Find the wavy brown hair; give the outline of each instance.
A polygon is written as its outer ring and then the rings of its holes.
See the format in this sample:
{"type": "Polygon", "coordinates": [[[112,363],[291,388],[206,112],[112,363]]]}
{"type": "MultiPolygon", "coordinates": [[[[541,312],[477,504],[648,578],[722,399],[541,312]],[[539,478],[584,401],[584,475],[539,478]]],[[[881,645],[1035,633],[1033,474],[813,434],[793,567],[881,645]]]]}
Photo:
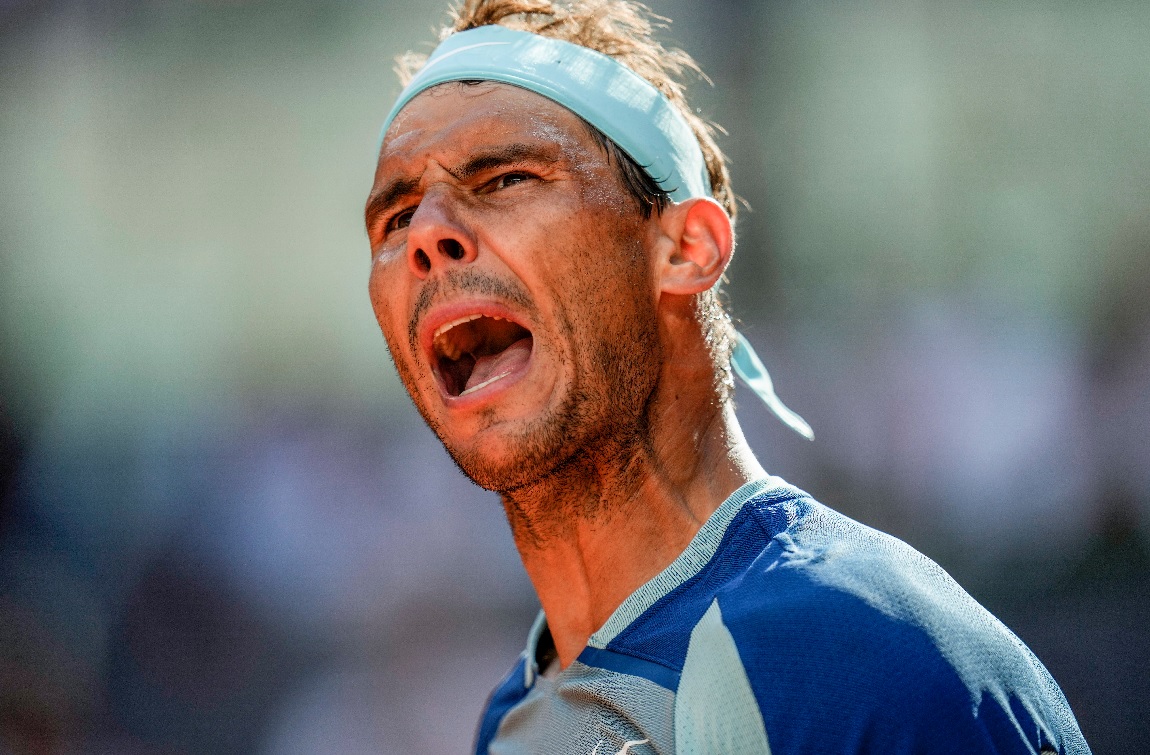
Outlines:
{"type": "MultiPolygon", "coordinates": [[[[566,3],[549,0],[464,0],[450,11],[449,23],[438,32],[441,40],[452,34],[487,25],[499,25],[577,44],[614,58],[656,87],[687,120],[702,150],[714,197],[734,221],[737,214],[736,198],[732,190],[725,157],[714,140],[717,126],[700,118],[687,104],[683,76],[689,73],[709,82],[693,59],[683,50],[666,47],[653,36],[657,27],[665,27],[668,22],[634,0],[572,0],[566,3]]],[[[696,298],[697,315],[714,362],[716,388],[724,401],[731,397],[734,385],[729,362],[734,343],[734,327],[720,300],[718,285],[696,298]]],[[[635,197],[644,216],[663,209],[669,200],[667,193],[632,159],[593,126],[587,125],[618,169],[625,188],[635,197]]],[[[428,55],[410,52],[397,57],[396,71],[404,87],[425,63],[428,55]]]]}

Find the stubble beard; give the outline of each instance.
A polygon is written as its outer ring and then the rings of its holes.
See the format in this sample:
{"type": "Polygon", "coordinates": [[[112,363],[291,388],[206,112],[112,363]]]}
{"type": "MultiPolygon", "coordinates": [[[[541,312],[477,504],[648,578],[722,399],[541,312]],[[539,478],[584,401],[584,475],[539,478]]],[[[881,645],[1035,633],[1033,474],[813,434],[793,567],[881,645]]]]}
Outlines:
{"type": "MultiPolygon", "coordinates": [[[[649,449],[649,406],[658,378],[657,340],[657,332],[653,317],[630,320],[623,332],[598,337],[592,325],[579,329],[566,322],[561,327],[575,357],[560,355],[560,371],[574,376],[559,406],[530,421],[506,441],[510,452],[497,461],[477,448],[454,448],[445,441],[444,446],[462,472],[479,486],[501,494],[506,502],[536,499],[546,488],[579,486],[591,493],[597,486],[597,469],[627,469],[628,459],[649,449]]],[[[564,516],[577,512],[553,512],[564,516]]],[[[545,512],[537,511],[532,518],[537,518],[545,512]]]]}
{"type": "MultiPolygon", "coordinates": [[[[620,260],[631,260],[606,273],[618,276],[613,292],[604,300],[600,278],[590,278],[567,298],[572,305],[557,317],[558,340],[570,346],[565,350],[536,340],[535,348],[550,348],[559,373],[570,376],[560,404],[504,435],[500,442],[505,450],[498,458],[473,444],[456,444],[420,399],[413,372],[397,358],[393,361],[419,412],[462,472],[479,486],[500,494],[516,537],[540,542],[554,534],[565,520],[594,517],[609,505],[607,488],[614,493],[636,486],[652,453],[650,412],[662,365],[657,313],[654,304],[645,298],[645,269],[634,262],[643,258],[638,246],[630,255],[619,253],[620,260]],[[610,310],[620,295],[630,297],[634,306],[619,308],[605,320],[590,313],[610,310]]],[[[452,294],[465,291],[504,298],[531,312],[535,310],[526,291],[499,279],[470,271],[448,276],[442,281],[452,294]]],[[[422,291],[415,314],[430,307],[438,293],[431,287],[422,291]]],[[[415,354],[415,327],[418,317],[413,315],[408,336],[415,354]]]]}
{"type": "Polygon", "coordinates": [[[570,376],[560,403],[500,438],[504,450],[498,457],[475,445],[455,445],[421,406],[420,410],[460,470],[480,487],[499,493],[516,538],[538,544],[562,532],[564,524],[576,519],[592,519],[605,512],[614,496],[637,485],[652,454],[650,418],[651,403],[657,388],[662,361],[655,307],[651,305],[625,308],[607,321],[581,313],[593,312],[595,307],[576,308],[557,322],[558,340],[568,345],[564,350],[536,342],[536,348],[550,348],[559,373],[570,376]]]}

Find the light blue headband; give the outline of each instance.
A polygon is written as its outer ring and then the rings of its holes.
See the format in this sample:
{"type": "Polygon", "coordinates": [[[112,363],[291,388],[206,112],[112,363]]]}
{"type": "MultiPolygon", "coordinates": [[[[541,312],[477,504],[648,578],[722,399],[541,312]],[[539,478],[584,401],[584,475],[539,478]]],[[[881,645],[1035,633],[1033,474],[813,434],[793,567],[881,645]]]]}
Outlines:
{"type": "Polygon", "coordinates": [[[443,82],[465,80],[489,80],[515,85],[539,94],[570,109],[600,130],[641,166],[676,203],[693,197],[711,197],[710,185],[703,154],[687,121],[652,84],[609,57],[578,45],[496,25],[489,25],[453,34],[443,41],[400,95],[383,125],[384,134],[399,111],[418,93],[443,82]]]}
{"type": "MultiPolygon", "coordinates": [[[[676,202],[712,195],[708,172],[700,145],[682,114],[650,83],[610,57],[578,45],[496,25],[488,25],[452,34],[442,42],[399,96],[381,128],[380,143],[400,110],[421,92],[447,81],[484,80],[510,84],[535,92],[571,110],[603,133],[629,155],[676,202]]],[[[734,371],[784,423],[808,439],[814,439],[810,426],[782,403],[774,391],[769,374],[745,338],[737,333],[731,364],[734,371]]]]}

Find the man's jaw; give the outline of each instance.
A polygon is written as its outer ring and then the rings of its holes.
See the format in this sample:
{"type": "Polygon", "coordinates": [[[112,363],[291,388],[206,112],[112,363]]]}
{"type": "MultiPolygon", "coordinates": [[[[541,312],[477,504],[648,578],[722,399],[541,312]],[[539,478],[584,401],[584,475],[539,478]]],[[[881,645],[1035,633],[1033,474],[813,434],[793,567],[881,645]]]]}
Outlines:
{"type": "Polygon", "coordinates": [[[504,306],[494,302],[472,301],[454,303],[434,308],[419,326],[422,354],[434,376],[442,400],[447,407],[455,409],[473,408],[493,397],[527,374],[533,351],[534,336],[517,315],[504,306]]]}

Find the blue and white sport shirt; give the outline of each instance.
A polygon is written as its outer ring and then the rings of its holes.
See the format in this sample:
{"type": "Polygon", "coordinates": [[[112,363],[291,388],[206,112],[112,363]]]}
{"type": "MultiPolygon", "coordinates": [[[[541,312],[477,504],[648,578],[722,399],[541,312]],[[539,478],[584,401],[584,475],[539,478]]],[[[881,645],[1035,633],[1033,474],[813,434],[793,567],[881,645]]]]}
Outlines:
{"type": "Polygon", "coordinates": [[[478,732],[476,753],[569,753],[580,755],[675,753],[810,755],[940,753],[1036,753],[1089,754],[1089,749],[1059,687],[1031,651],[933,562],[903,542],[836,513],[776,477],[745,484],[722,504],[675,562],[624,601],[571,666],[549,679],[539,674],[538,655],[550,638],[542,613],[534,625],[522,658],[490,698],[478,732]]]}

